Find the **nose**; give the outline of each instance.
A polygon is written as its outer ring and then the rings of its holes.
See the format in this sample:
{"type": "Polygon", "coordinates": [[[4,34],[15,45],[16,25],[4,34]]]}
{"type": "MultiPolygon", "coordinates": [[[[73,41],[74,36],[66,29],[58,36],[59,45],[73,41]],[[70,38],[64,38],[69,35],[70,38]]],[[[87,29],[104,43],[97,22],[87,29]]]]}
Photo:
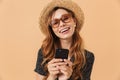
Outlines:
{"type": "Polygon", "coordinates": [[[66,24],[64,22],[60,20],[59,25],[59,27],[62,27],[66,24]]]}

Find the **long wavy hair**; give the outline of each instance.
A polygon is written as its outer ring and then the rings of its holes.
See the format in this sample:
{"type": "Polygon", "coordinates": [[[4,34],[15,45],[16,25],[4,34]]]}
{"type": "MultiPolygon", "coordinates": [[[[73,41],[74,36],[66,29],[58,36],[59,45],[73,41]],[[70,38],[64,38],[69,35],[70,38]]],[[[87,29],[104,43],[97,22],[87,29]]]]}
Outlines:
{"type": "MultiPolygon", "coordinates": [[[[78,22],[78,21],[75,17],[74,13],[71,11],[65,8],[61,7],[55,7],[49,14],[48,21],[45,23],[49,26],[47,26],[48,27],[46,31],[48,31],[41,47],[44,59],[43,58],[43,63],[41,64],[45,65],[44,68],[44,69],[47,73],[47,75],[45,79],[43,80],[46,80],[48,75],[49,75],[48,68],[47,70],[47,65],[46,63],[53,59],[55,55],[55,52],[56,48],[61,48],[60,40],[59,39],[54,33],[50,25],[49,25],[50,23],[51,18],[54,12],[58,9],[63,9],[72,14],[72,17],[76,19],[76,23],[79,23],[78,22]]],[[[79,26],[76,24],[76,27],[74,33],[72,37],[72,42],[69,53],[69,56],[74,58],[73,65],[73,70],[72,77],[71,75],[72,80],[77,80],[79,78],[83,79],[82,78],[82,74],[81,70],[83,66],[84,66],[86,61],[85,60],[85,56],[84,52],[83,41],[79,33],[81,26],[79,26]],[[79,73],[77,72],[80,71],[79,73]]]]}

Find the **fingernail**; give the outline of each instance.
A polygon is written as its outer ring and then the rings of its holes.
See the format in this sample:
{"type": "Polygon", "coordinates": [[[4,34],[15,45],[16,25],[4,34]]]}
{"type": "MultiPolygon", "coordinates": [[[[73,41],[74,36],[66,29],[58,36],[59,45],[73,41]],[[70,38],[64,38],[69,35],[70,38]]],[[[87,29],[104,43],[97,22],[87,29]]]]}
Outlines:
{"type": "Polygon", "coordinates": [[[63,61],[63,59],[60,59],[60,61],[63,61]]]}
{"type": "Polygon", "coordinates": [[[66,59],[63,60],[66,61],[66,59]]]}

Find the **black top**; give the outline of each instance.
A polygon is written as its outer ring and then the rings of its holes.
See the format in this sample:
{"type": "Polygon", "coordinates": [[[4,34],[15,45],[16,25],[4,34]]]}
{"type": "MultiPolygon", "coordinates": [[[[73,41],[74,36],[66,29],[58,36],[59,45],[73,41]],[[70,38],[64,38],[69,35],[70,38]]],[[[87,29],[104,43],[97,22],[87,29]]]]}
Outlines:
{"type": "MultiPolygon", "coordinates": [[[[94,54],[86,50],[85,51],[86,63],[82,70],[82,72],[83,80],[90,80],[90,76],[91,74],[92,68],[94,61],[94,54]]],[[[43,66],[45,65],[41,65],[41,64],[43,60],[42,50],[40,49],[38,53],[37,62],[36,63],[36,67],[34,71],[38,73],[39,74],[44,75],[42,76],[46,76],[47,73],[45,72],[43,66]]],[[[80,80],[82,79],[77,79],[80,80]]],[[[70,78],[69,80],[71,80],[70,78]]]]}

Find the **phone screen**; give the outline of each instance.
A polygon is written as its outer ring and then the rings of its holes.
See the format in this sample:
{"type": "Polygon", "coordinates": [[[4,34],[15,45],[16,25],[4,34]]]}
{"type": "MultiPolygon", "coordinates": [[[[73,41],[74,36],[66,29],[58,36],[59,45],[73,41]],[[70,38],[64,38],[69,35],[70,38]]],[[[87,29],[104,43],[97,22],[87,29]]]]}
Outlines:
{"type": "Polygon", "coordinates": [[[56,49],[55,58],[68,59],[68,55],[69,51],[68,49],[56,49]]]}

